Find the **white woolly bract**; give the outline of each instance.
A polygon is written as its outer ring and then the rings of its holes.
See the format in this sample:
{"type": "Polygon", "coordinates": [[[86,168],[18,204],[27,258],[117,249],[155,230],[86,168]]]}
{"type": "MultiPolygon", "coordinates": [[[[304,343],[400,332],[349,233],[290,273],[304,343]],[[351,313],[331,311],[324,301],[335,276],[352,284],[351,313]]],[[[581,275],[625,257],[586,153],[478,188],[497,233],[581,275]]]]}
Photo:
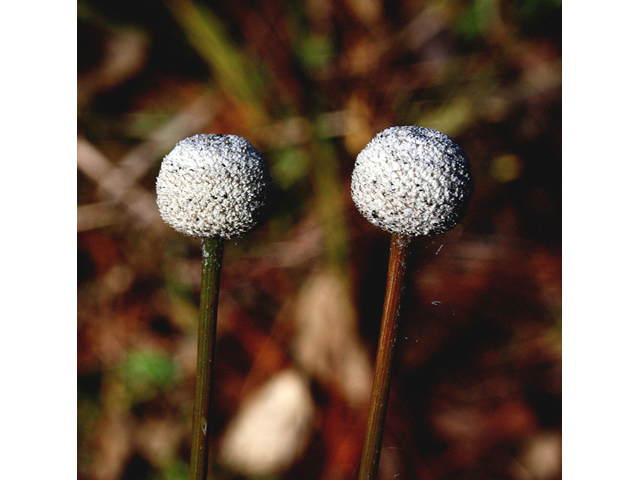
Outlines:
{"type": "Polygon", "coordinates": [[[451,229],[460,222],[465,214],[473,188],[468,157],[454,141],[444,134],[435,130],[416,126],[390,127],[380,133],[358,154],[352,176],[351,192],[355,205],[365,218],[375,225],[389,232],[409,236],[441,234],[451,229]]]}
{"type": "Polygon", "coordinates": [[[175,147],[163,160],[156,184],[157,202],[161,216],[166,223],[178,231],[192,236],[228,238],[244,234],[259,225],[263,220],[272,183],[264,157],[246,139],[233,135],[203,134],[190,137],[177,143],[175,147]]]}

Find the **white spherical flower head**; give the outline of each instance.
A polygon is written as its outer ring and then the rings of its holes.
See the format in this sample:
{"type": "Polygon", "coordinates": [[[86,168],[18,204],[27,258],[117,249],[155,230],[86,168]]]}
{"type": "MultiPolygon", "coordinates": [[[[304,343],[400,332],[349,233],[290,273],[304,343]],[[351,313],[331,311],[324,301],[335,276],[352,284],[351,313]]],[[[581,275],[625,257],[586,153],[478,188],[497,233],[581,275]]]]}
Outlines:
{"type": "Polygon", "coordinates": [[[178,231],[191,236],[229,238],[241,235],[258,226],[264,218],[272,182],[265,160],[261,153],[246,140],[235,135],[199,134],[178,142],[175,147],[163,160],[156,183],[157,201],[161,216],[166,223],[178,231]]]}
{"type": "Polygon", "coordinates": [[[436,130],[414,126],[390,127],[380,133],[358,154],[352,176],[351,193],[356,207],[370,222],[389,232],[409,236],[441,234],[455,227],[465,215],[473,188],[468,157],[462,149],[448,136],[436,130]]]}

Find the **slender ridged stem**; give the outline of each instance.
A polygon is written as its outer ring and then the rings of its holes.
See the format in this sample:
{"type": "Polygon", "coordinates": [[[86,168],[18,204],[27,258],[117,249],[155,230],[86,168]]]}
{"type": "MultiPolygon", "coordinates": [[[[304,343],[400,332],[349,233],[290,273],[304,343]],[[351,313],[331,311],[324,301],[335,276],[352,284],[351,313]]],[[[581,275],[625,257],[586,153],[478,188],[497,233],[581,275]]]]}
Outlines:
{"type": "Polygon", "coordinates": [[[206,480],[208,467],[208,455],[210,415],[210,404],[212,379],[216,337],[217,311],[224,241],[221,237],[202,238],[203,255],[202,266],[200,312],[197,345],[197,365],[195,399],[193,412],[192,439],[189,480],[206,480]]]}
{"type": "Polygon", "coordinates": [[[359,480],[375,480],[377,473],[383,436],[384,425],[387,405],[389,395],[391,366],[396,338],[401,294],[402,292],[406,258],[410,237],[397,234],[393,234],[391,244],[386,292],[372,389],[371,403],[364,444],[359,475],[359,480]]]}

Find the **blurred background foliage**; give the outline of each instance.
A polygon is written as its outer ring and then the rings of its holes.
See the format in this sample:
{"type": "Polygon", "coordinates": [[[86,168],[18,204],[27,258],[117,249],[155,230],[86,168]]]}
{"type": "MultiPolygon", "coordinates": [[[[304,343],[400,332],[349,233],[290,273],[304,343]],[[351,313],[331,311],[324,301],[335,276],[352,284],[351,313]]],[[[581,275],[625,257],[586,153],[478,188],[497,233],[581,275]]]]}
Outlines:
{"type": "Polygon", "coordinates": [[[350,175],[357,153],[383,128],[411,123],[441,130],[454,138],[471,157],[476,189],[465,223],[441,237],[414,239],[411,249],[379,478],[444,479],[560,479],[561,407],[561,4],[560,0],[387,1],[383,0],[268,0],[223,2],[187,0],[82,0],[78,4],[78,476],[82,479],[179,479],[187,477],[200,267],[200,243],[166,228],[156,211],[154,183],[163,156],[181,139],[197,133],[228,133],[245,137],[266,155],[277,188],[269,223],[226,247],[220,304],[212,470],[217,478],[356,479],[384,290],[389,235],[368,224],[356,211],[349,196],[350,175]],[[297,447],[251,443],[266,428],[280,428],[247,413],[264,411],[272,398],[285,398],[276,410],[296,413],[297,430],[278,433],[297,447]],[[244,417],[257,418],[248,434],[240,426],[244,417]],[[277,389],[307,394],[275,395],[277,389]],[[231,438],[242,438],[239,452],[231,438]]]}

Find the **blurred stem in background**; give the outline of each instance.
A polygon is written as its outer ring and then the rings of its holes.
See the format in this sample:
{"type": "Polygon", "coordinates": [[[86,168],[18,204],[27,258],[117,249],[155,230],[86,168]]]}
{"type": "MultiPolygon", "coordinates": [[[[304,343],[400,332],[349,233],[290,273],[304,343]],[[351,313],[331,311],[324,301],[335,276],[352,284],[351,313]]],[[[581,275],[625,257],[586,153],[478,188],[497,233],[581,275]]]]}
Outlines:
{"type": "Polygon", "coordinates": [[[261,127],[269,123],[269,116],[263,107],[260,100],[264,86],[260,80],[261,76],[255,67],[249,66],[243,59],[245,58],[230,40],[226,34],[223,24],[205,7],[189,0],[169,0],[168,4],[171,11],[183,29],[193,47],[208,65],[215,83],[228,95],[236,100],[245,116],[245,120],[249,129],[261,127]]]}
{"type": "MultiPolygon", "coordinates": [[[[264,94],[267,90],[260,66],[243,61],[246,57],[225,33],[223,25],[207,7],[189,0],[169,0],[168,5],[194,48],[209,66],[213,80],[228,95],[236,99],[247,123],[247,129],[257,137],[273,120],[263,104],[264,94]]],[[[312,168],[308,171],[312,176],[317,213],[323,227],[325,258],[326,263],[338,272],[344,272],[348,255],[348,241],[344,219],[344,203],[343,186],[340,179],[336,151],[330,139],[321,139],[317,118],[324,111],[318,103],[321,93],[315,90],[307,70],[316,68],[316,64],[301,61],[298,71],[304,92],[303,114],[316,119],[306,145],[312,168]]]]}
{"type": "Polygon", "coordinates": [[[325,258],[328,265],[337,272],[344,272],[348,256],[348,241],[344,218],[344,197],[342,193],[342,186],[339,181],[338,166],[334,148],[330,141],[313,138],[310,149],[312,157],[313,173],[317,207],[323,226],[325,258]]]}

